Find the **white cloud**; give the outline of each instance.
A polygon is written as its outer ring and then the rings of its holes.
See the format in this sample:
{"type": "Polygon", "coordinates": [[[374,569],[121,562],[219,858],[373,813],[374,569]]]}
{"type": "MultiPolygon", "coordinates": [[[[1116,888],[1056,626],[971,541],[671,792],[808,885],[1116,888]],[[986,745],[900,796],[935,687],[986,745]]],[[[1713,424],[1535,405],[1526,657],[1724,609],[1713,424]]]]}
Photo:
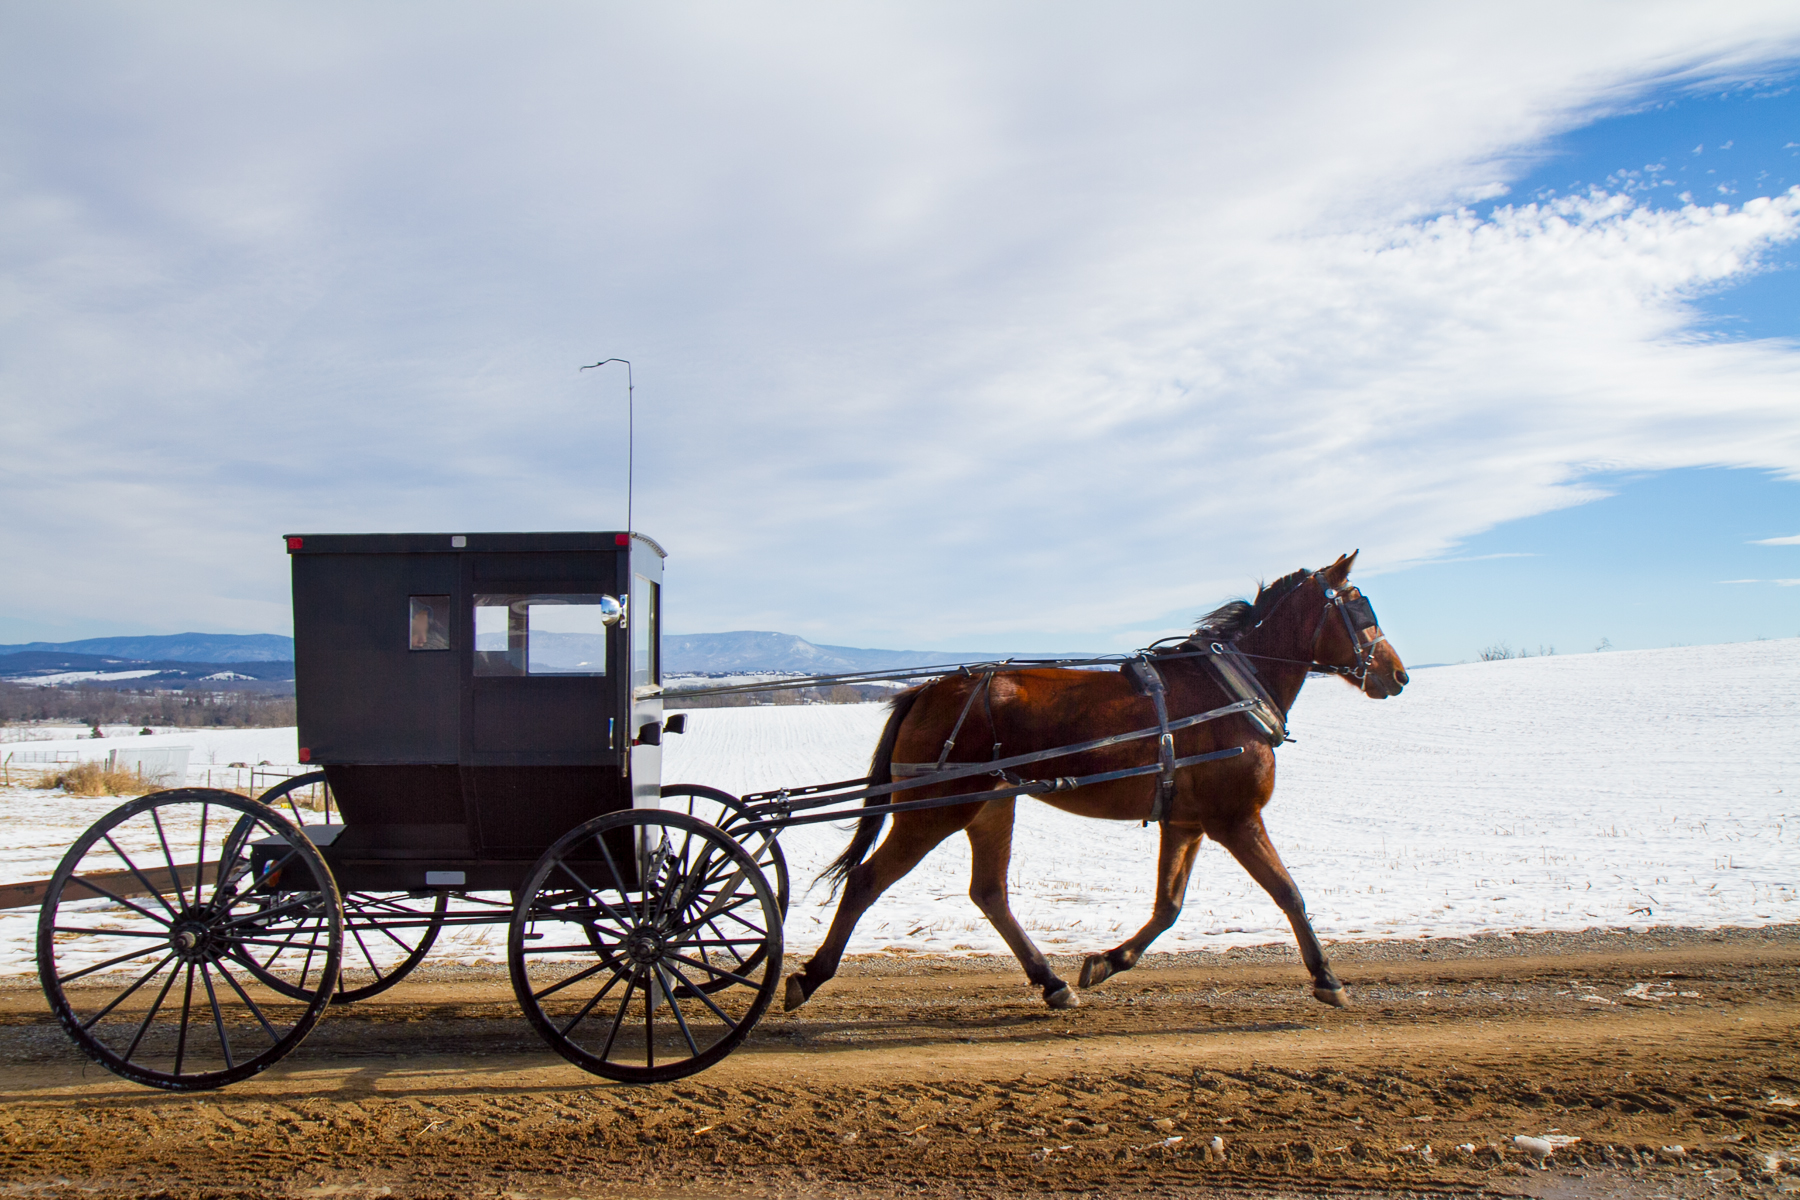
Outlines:
{"type": "Polygon", "coordinates": [[[1746,544],[1763,545],[1800,545],[1800,535],[1788,536],[1754,540],[1746,544]]]}
{"type": "Polygon", "coordinates": [[[1734,79],[1799,50],[1800,21],[1786,5],[1554,10],[1566,37],[1437,6],[1308,10],[1305,37],[1281,11],[889,6],[441,9],[198,6],[80,20],[63,10],[13,8],[0,17],[0,113],[0,393],[8,434],[1,602],[34,636],[131,612],[144,627],[280,628],[286,605],[280,533],[303,530],[615,527],[623,518],[622,387],[574,368],[613,353],[633,358],[639,379],[639,524],[671,548],[671,619],[679,629],[777,627],[849,643],[925,645],[1035,631],[1089,645],[1360,544],[1367,571],[1432,557],[1495,523],[1592,498],[1591,470],[1733,464],[1800,477],[1799,354],[1786,342],[1719,344],[1692,335],[1687,303],[1800,233],[1800,195],[1657,213],[1608,194],[1503,209],[1492,221],[1445,207],[1484,196],[1547,135],[1632,101],[1650,81],[1734,79]]]}

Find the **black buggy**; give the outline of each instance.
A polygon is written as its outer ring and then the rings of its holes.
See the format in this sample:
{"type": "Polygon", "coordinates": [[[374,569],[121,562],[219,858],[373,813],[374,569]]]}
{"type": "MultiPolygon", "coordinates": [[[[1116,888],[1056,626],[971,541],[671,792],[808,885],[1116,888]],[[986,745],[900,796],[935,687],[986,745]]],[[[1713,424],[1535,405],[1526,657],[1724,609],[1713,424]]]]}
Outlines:
{"type": "MultiPolygon", "coordinates": [[[[416,968],[445,929],[504,926],[511,983],[526,1017],[554,1049],[580,1067],[616,1081],[661,1082],[703,1070],[732,1052],[767,1009],[779,984],[789,881],[777,834],[792,825],[861,817],[869,801],[888,813],[1063,791],[1132,776],[1159,775],[1167,795],[1178,769],[1242,753],[1239,746],[1175,758],[1173,731],[1241,714],[1271,722],[1269,701],[1244,684],[1231,704],[1176,719],[1157,701],[1155,726],[979,763],[943,762],[901,778],[806,785],[739,797],[702,785],[660,783],[662,738],[682,731],[683,714],[664,720],[659,635],[663,550],[640,533],[291,535],[299,756],[311,769],[252,799],[229,791],[185,787],[143,795],[112,810],[78,839],[47,882],[0,886],[0,905],[41,904],[36,957],[45,994],[63,1026],[85,1054],[126,1078],[175,1091],[217,1087],[262,1071],[295,1048],[330,1006],[376,996],[416,968]],[[1025,778],[1016,772],[1058,758],[1154,738],[1155,760],[1098,774],[1025,778]],[[966,780],[956,794],[906,800],[905,791],[966,780]]],[[[1160,695],[1158,672],[1146,651],[1095,660],[1023,660],[712,687],[683,695],[748,691],[1040,666],[1133,669],[1160,695]]],[[[1164,657],[1228,654],[1219,645],[1164,657]]]]}
{"type": "Polygon", "coordinates": [[[177,1091],[219,1086],[261,1071],[294,1049],[331,1004],[361,1000],[389,988],[420,963],[446,927],[504,926],[511,979],[525,1014],[550,1044],[577,1065],[618,1080],[659,1081],[701,1069],[729,1053],[766,1009],[779,983],[787,871],[771,831],[732,836],[743,803],[711,788],[661,786],[661,742],[684,718],[663,719],[658,630],[663,550],[640,533],[291,536],[300,761],[315,768],[255,798],[184,786],[124,803],[79,838],[43,889],[37,955],[44,992],[81,1050],[123,1077],[177,1091]]]}

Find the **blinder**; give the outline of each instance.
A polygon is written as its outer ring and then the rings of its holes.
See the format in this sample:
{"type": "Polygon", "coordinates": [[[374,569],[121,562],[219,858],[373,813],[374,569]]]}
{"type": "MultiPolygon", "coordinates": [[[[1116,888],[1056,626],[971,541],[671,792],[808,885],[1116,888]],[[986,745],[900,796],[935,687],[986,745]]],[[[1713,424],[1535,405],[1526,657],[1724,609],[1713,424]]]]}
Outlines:
{"type": "Polygon", "coordinates": [[[1357,589],[1353,587],[1342,593],[1341,611],[1349,622],[1354,633],[1360,638],[1362,631],[1372,627],[1378,627],[1379,623],[1370,601],[1357,589]]]}
{"type": "Polygon", "coordinates": [[[1340,591],[1332,587],[1321,573],[1314,573],[1324,592],[1327,611],[1321,615],[1321,625],[1334,609],[1345,628],[1357,660],[1353,667],[1324,666],[1315,662],[1314,669],[1340,675],[1361,684],[1365,680],[1372,665],[1377,647],[1387,639],[1381,632],[1371,603],[1356,586],[1349,586],[1340,591]]]}

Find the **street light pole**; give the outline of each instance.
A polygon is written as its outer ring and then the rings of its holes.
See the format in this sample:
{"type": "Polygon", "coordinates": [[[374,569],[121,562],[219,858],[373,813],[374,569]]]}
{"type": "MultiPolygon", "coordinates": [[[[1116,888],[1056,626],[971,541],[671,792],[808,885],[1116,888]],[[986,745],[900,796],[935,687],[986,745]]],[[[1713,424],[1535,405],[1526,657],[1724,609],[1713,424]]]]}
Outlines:
{"type": "Polygon", "coordinates": [[[629,360],[614,357],[581,367],[580,370],[592,369],[616,362],[626,365],[628,380],[628,476],[627,499],[627,534],[635,532],[633,524],[634,450],[634,383],[631,364],[629,360]]]}

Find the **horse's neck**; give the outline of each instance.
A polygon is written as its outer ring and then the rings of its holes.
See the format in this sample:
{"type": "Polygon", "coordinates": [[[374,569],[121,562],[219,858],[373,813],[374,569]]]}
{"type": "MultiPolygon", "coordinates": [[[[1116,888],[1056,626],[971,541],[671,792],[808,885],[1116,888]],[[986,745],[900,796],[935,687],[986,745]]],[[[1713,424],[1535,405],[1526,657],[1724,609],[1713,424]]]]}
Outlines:
{"type": "Polygon", "coordinates": [[[1260,626],[1245,633],[1235,644],[1235,648],[1251,657],[1261,682],[1284,716],[1289,712],[1307,677],[1306,663],[1310,662],[1310,646],[1296,651],[1292,636],[1284,637],[1282,631],[1260,626]]]}

